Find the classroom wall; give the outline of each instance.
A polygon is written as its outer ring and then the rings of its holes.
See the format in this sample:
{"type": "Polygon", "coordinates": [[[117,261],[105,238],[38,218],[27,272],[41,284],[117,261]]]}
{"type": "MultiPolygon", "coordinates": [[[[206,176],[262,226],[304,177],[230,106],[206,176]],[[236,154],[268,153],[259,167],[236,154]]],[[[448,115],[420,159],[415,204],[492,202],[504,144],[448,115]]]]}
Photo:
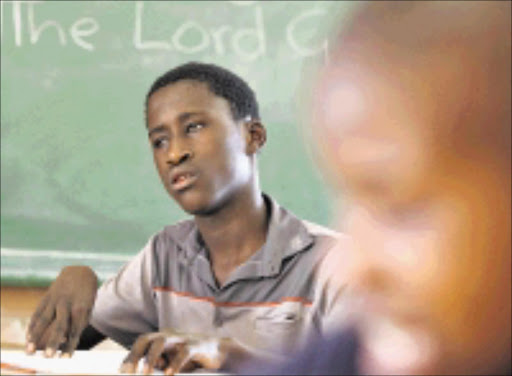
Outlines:
{"type": "Polygon", "coordinates": [[[1,2],[1,8],[1,272],[1,286],[47,286],[63,266],[71,264],[92,265],[102,280],[112,275],[144,245],[149,237],[164,226],[188,218],[165,193],[154,167],[144,127],[144,97],[153,80],[171,67],[191,60],[217,63],[243,76],[258,94],[263,122],[267,127],[268,141],[260,156],[261,188],[298,216],[325,225],[330,221],[329,197],[301,133],[305,104],[301,100],[303,82],[315,65],[325,63],[329,50],[328,30],[331,16],[341,20],[353,7],[352,2],[308,1],[209,1],[203,2],[85,1],[1,2]]]}

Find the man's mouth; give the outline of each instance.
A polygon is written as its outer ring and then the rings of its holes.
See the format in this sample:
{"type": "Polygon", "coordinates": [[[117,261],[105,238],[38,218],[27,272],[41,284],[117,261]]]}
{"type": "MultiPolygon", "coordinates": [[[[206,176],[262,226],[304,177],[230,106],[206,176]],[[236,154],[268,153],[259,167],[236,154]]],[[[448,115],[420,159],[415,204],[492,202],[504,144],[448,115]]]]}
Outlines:
{"type": "Polygon", "coordinates": [[[189,187],[194,183],[196,179],[196,175],[188,172],[184,172],[186,173],[180,173],[174,176],[173,177],[171,181],[171,185],[174,190],[179,191],[180,191],[189,187]]]}

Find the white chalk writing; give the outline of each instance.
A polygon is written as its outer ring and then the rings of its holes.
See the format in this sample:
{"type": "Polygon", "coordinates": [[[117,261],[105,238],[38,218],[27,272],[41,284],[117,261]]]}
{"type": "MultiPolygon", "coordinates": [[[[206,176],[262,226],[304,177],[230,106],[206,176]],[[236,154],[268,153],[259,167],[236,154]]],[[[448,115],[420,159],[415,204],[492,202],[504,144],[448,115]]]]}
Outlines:
{"type": "MultiPolygon", "coordinates": [[[[11,7],[12,21],[14,36],[14,42],[17,47],[23,47],[23,36],[28,32],[28,38],[31,45],[37,44],[43,35],[47,35],[49,30],[53,30],[53,32],[57,37],[58,43],[62,46],[68,45],[68,39],[67,34],[68,32],[74,44],[79,47],[90,51],[94,50],[94,45],[90,42],[86,41],[84,38],[98,32],[99,28],[98,22],[93,17],[78,18],[72,23],[67,32],[65,27],[57,21],[48,19],[43,21],[37,20],[36,15],[36,6],[42,5],[44,1],[11,1],[11,7]],[[26,2],[26,18],[24,18],[22,6],[26,2]]],[[[0,29],[2,34],[1,39],[4,43],[4,2],[2,1],[0,20],[1,24],[0,29]]]]}
{"type": "Polygon", "coordinates": [[[327,40],[323,41],[319,46],[306,46],[299,43],[296,38],[296,32],[297,28],[301,27],[301,22],[303,22],[309,18],[323,16],[325,16],[325,11],[321,9],[313,9],[304,12],[300,14],[289,23],[287,27],[286,34],[287,40],[289,44],[295,52],[302,56],[312,56],[322,52],[326,53],[327,49],[327,40]]]}
{"type": "MultiPolygon", "coordinates": [[[[133,18],[126,17],[125,24],[131,28],[132,47],[140,51],[169,51],[187,55],[206,53],[221,56],[232,54],[243,61],[254,61],[267,55],[269,49],[264,5],[257,1],[228,1],[224,4],[232,7],[233,17],[229,17],[229,24],[219,18],[219,24],[206,26],[194,13],[187,19],[169,23],[168,27],[151,28],[149,24],[154,23],[154,13],[150,16],[151,7],[156,5],[151,2],[137,1],[133,3],[122,3],[127,7],[133,7],[132,11],[133,18]]],[[[0,2],[0,40],[2,44],[11,43],[18,48],[25,48],[39,43],[42,39],[62,47],[73,47],[90,52],[110,46],[97,45],[102,39],[92,37],[100,31],[99,19],[91,16],[92,11],[101,12],[104,8],[87,9],[86,14],[76,14],[70,23],[60,20],[43,10],[50,2],[40,1],[19,1],[0,2]]],[[[326,10],[316,8],[302,10],[297,14],[283,15],[282,31],[272,29],[272,43],[279,43],[279,37],[297,58],[313,56],[327,52],[327,39],[309,43],[305,35],[317,33],[316,27],[326,16],[326,10]]],[[[51,2],[52,10],[56,7],[56,2],[51,2]]]]}

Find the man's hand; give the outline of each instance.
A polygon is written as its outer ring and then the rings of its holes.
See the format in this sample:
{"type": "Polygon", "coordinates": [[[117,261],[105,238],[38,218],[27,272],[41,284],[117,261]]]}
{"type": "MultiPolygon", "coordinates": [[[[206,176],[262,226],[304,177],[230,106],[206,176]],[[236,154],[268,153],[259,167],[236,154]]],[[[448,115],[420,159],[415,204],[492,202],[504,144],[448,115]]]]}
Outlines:
{"type": "Polygon", "coordinates": [[[203,335],[187,335],[178,333],[169,329],[161,332],[151,333],[139,336],[128,355],[123,362],[120,369],[121,373],[137,373],[139,359],[146,358],[143,370],[143,374],[151,374],[154,368],[163,370],[166,375],[173,375],[180,372],[189,372],[198,368],[204,368],[210,370],[217,370],[225,363],[227,356],[240,350],[233,351],[237,346],[229,338],[220,338],[203,335]]]}
{"type": "Polygon", "coordinates": [[[27,333],[27,343],[26,352],[30,354],[39,349],[45,348],[45,356],[52,357],[60,347],[63,356],[71,356],[77,346],[82,332],[87,325],[94,303],[98,286],[97,278],[92,269],[86,266],[69,266],[64,268],[43,297],[31,318],[27,333]]]}

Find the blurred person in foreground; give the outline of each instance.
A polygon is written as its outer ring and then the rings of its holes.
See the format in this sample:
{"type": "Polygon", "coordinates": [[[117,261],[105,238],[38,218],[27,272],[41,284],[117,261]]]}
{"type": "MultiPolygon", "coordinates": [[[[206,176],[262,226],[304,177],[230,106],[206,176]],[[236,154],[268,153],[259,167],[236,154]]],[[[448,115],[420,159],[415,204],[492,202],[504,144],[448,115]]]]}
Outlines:
{"type": "Polygon", "coordinates": [[[312,127],[319,147],[324,153],[321,160],[333,187],[350,199],[344,208],[342,226],[354,241],[353,254],[340,274],[350,279],[358,298],[352,327],[315,343],[282,368],[252,369],[252,373],[302,374],[510,374],[511,366],[511,2],[438,2],[372,2],[362,7],[336,41],[329,64],[323,68],[315,83],[312,127]]]}

